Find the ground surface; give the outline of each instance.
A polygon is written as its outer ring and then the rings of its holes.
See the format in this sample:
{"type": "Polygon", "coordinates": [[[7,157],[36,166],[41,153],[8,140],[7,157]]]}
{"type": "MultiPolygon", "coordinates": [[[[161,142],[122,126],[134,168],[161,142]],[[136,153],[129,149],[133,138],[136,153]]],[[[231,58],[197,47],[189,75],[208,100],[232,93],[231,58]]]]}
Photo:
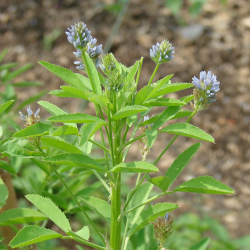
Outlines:
{"type": "MultiPolygon", "coordinates": [[[[198,76],[201,70],[210,70],[216,75],[221,83],[221,90],[218,94],[218,101],[205,111],[193,118],[192,123],[208,132],[215,138],[216,144],[204,143],[197,154],[179,178],[179,183],[194,177],[202,175],[210,175],[235,189],[235,195],[225,196],[189,195],[181,193],[174,197],[168,197],[168,201],[176,201],[181,207],[175,215],[186,211],[208,213],[213,217],[221,220],[227,227],[233,237],[250,234],[250,146],[250,25],[250,5],[248,0],[228,1],[226,7],[219,4],[217,0],[208,1],[199,17],[194,19],[188,15],[185,7],[182,13],[187,26],[181,26],[179,22],[164,5],[164,0],[132,0],[127,13],[118,34],[115,39],[111,50],[119,61],[128,66],[132,64],[142,56],[145,58],[141,76],[140,86],[144,85],[149,78],[155,66],[149,57],[149,48],[154,44],[166,38],[175,46],[175,59],[168,63],[161,66],[155,79],[159,79],[170,73],[174,73],[173,82],[190,82],[194,75],[198,76]]],[[[7,61],[16,61],[22,65],[29,62],[34,63],[34,68],[22,76],[22,79],[42,82],[47,90],[58,89],[62,81],[47,72],[37,61],[44,60],[75,70],[73,48],[67,41],[64,32],[71,24],[80,21],[87,23],[92,35],[98,39],[98,43],[105,44],[115,20],[115,16],[103,9],[103,4],[111,4],[112,0],[97,0],[87,1],[65,0],[51,1],[14,0],[0,2],[0,48],[10,47],[10,51],[7,61]],[[61,32],[59,37],[52,45],[50,49],[45,50],[45,39],[49,39],[52,33],[61,32]]],[[[176,156],[195,141],[185,138],[179,138],[159,164],[163,171],[168,168],[176,156]]],[[[71,112],[79,111],[78,102],[61,99],[47,95],[43,99],[48,100],[71,112]]],[[[159,138],[150,155],[152,157],[157,156],[160,149],[164,147],[172,136],[164,135],[159,138]]],[[[25,99],[35,94],[39,89],[31,88],[19,92],[20,99],[25,99]]],[[[140,159],[138,153],[139,145],[135,145],[131,151],[131,159],[140,159]]],[[[44,118],[49,114],[44,113],[44,118]]]]}

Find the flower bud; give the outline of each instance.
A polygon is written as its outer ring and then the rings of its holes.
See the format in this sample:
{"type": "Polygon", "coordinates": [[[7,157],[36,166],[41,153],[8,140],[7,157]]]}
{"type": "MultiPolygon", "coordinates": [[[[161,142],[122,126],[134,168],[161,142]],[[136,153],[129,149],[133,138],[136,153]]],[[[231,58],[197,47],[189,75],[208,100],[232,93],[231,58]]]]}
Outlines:
{"type": "Polygon", "coordinates": [[[20,116],[22,121],[26,123],[26,126],[30,126],[34,124],[39,122],[40,118],[39,113],[40,113],[40,109],[38,109],[35,113],[34,115],[33,112],[30,108],[30,105],[27,109],[27,113],[26,117],[22,112],[19,112],[20,116]]]}

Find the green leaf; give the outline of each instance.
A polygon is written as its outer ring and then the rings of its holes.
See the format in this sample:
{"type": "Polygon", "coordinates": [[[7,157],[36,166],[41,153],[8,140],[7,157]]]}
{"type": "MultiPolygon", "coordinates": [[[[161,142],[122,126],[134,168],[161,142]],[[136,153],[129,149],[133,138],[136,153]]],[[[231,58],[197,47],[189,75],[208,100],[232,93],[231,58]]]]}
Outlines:
{"type": "Polygon", "coordinates": [[[8,52],[10,50],[6,48],[6,49],[3,50],[0,54],[0,64],[8,52]]]}
{"type": "Polygon", "coordinates": [[[101,182],[96,182],[91,185],[79,191],[76,195],[77,196],[83,195],[84,196],[89,195],[95,191],[100,189],[99,188],[103,185],[102,184],[101,182]]]}
{"type": "Polygon", "coordinates": [[[0,105],[0,115],[2,113],[15,102],[15,100],[11,100],[4,103],[5,104],[0,105]]]}
{"type": "Polygon", "coordinates": [[[91,158],[85,155],[81,154],[76,154],[70,153],[72,154],[60,154],[52,156],[46,157],[44,159],[45,162],[50,162],[58,164],[66,164],[75,166],[79,167],[83,167],[89,169],[94,169],[98,170],[105,171],[104,167],[97,162],[91,158]]]}
{"type": "Polygon", "coordinates": [[[177,114],[170,119],[171,120],[172,120],[185,117],[190,116],[192,113],[192,111],[182,110],[180,110],[177,114]]]}
{"type": "Polygon", "coordinates": [[[0,159],[0,169],[2,169],[6,171],[11,174],[14,174],[15,176],[16,172],[15,169],[10,165],[6,162],[5,161],[1,161],[0,159]]]}
{"type": "Polygon", "coordinates": [[[234,190],[217,180],[210,176],[201,176],[203,177],[198,177],[190,180],[182,184],[176,188],[175,189],[174,191],[187,192],[201,193],[212,194],[233,194],[234,192],[234,190]]]}
{"type": "Polygon", "coordinates": [[[38,94],[31,97],[20,104],[16,109],[17,110],[19,110],[31,103],[35,102],[37,100],[41,98],[39,97],[41,97],[48,92],[45,90],[38,93],[38,94]]]}
{"type": "Polygon", "coordinates": [[[121,163],[117,165],[108,172],[123,173],[142,173],[155,172],[159,172],[159,169],[155,166],[146,162],[139,161],[139,162],[121,163]]]}
{"type": "Polygon", "coordinates": [[[41,86],[42,84],[38,82],[34,82],[24,81],[25,82],[13,83],[11,84],[15,87],[30,87],[37,86],[41,86]]]}
{"type": "Polygon", "coordinates": [[[69,135],[78,135],[78,128],[66,125],[62,126],[61,126],[52,132],[52,136],[56,136],[69,135]]]}
{"type": "Polygon", "coordinates": [[[56,137],[44,136],[42,138],[41,136],[41,141],[43,144],[43,145],[58,149],[71,153],[82,154],[82,151],[78,148],[75,146],[71,144],[66,142],[59,137],[55,138],[56,137]]]}
{"type": "Polygon", "coordinates": [[[21,247],[33,244],[40,242],[45,241],[52,239],[60,238],[64,237],[62,235],[55,232],[51,230],[44,228],[43,228],[36,226],[27,226],[20,230],[17,235],[13,238],[9,245],[10,247],[14,248],[21,247]]]}
{"type": "Polygon", "coordinates": [[[191,247],[190,250],[206,250],[211,240],[209,237],[207,237],[203,239],[191,247]]]}
{"type": "Polygon", "coordinates": [[[80,113],[75,113],[77,114],[70,114],[56,115],[51,117],[47,119],[49,121],[56,122],[60,122],[77,123],[88,123],[97,122],[106,123],[105,121],[94,116],[89,115],[80,113]]]}
{"type": "Polygon", "coordinates": [[[5,79],[5,81],[9,81],[16,77],[17,76],[21,74],[29,69],[34,65],[32,64],[27,64],[14,71],[9,74],[8,75],[5,79]]]}
{"type": "Polygon", "coordinates": [[[102,91],[99,77],[98,72],[93,62],[90,58],[88,54],[86,53],[84,53],[84,59],[86,59],[85,65],[87,70],[88,76],[91,82],[91,79],[94,85],[95,90],[92,91],[96,94],[102,95],[102,91]]]}
{"type": "Polygon", "coordinates": [[[155,121],[153,125],[152,130],[156,130],[162,126],[165,122],[171,119],[179,112],[180,108],[179,106],[172,106],[170,107],[169,107],[160,114],[155,121]]]}
{"type": "Polygon", "coordinates": [[[181,101],[177,99],[167,98],[160,98],[156,99],[152,99],[147,101],[142,104],[147,107],[164,106],[182,106],[186,104],[184,101],[181,101]]]}
{"type": "Polygon", "coordinates": [[[77,75],[71,71],[67,69],[50,63],[42,61],[38,62],[45,67],[51,72],[56,75],[60,78],[66,82],[70,85],[84,91],[87,91],[87,89],[77,75]]]}
{"type": "Polygon", "coordinates": [[[3,133],[3,128],[4,127],[0,126],[0,139],[2,137],[3,133]]]}
{"type": "Polygon", "coordinates": [[[6,202],[8,195],[8,190],[4,183],[2,179],[0,177],[0,209],[5,203],[6,205],[5,201],[6,202]]]}
{"type": "Polygon", "coordinates": [[[85,76],[81,74],[77,73],[75,73],[75,74],[86,88],[92,91],[92,88],[89,78],[88,78],[85,76]]]}
{"type": "Polygon", "coordinates": [[[158,134],[157,130],[145,130],[146,135],[147,139],[147,144],[149,149],[152,147],[156,139],[158,134]]]}
{"type": "Polygon", "coordinates": [[[180,100],[185,102],[186,104],[193,100],[194,99],[194,95],[187,95],[189,96],[185,96],[180,99],[180,100]]]}
{"type": "MultiPolygon", "coordinates": [[[[56,115],[60,115],[67,114],[67,112],[66,112],[55,105],[46,101],[40,101],[37,103],[41,106],[51,114],[55,116],[56,115]]],[[[77,125],[76,124],[68,123],[70,124],[64,123],[66,125],[77,128],[77,125]]]]}
{"type": "Polygon", "coordinates": [[[79,146],[81,146],[91,138],[101,127],[101,126],[105,124],[105,122],[101,123],[100,122],[98,123],[91,123],[84,125],[83,129],[81,129],[81,135],[79,141],[79,146]]]}
{"type": "Polygon", "coordinates": [[[190,83],[171,83],[173,84],[168,84],[167,86],[162,88],[150,97],[153,98],[160,96],[163,96],[167,94],[175,92],[189,88],[194,87],[194,85],[190,83]]]}
{"type": "Polygon", "coordinates": [[[164,192],[168,189],[170,183],[169,182],[169,178],[165,176],[162,176],[151,178],[147,175],[147,180],[151,183],[159,188],[164,192]]]}
{"type": "Polygon", "coordinates": [[[32,209],[26,208],[15,208],[13,209],[7,210],[0,214],[0,224],[1,226],[6,225],[12,225],[24,223],[28,223],[32,222],[39,221],[47,219],[48,218],[41,213],[32,209]]]}
{"type": "Polygon", "coordinates": [[[86,240],[89,240],[90,232],[88,227],[86,226],[85,225],[82,229],[76,232],[77,235],[86,240]]]}
{"type": "Polygon", "coordinates": [[[180,135],[193,138],[198,139],[205,141],[212,142],[214,143],[214,138],[199,128],[187,123],[177,123],[168,126],[162,129],[160,132],[165,132],[173,134],[180,135]]]}
{"type": "Polygon", "coordinates": [[[18,65],[18,63],[14,63],[16,62],[12,63],[8,63],[1,65],[0,66],[0,71],[7,69],[9,69],[18,65]]]}
{"type": "Polygon", "coordinates": [[[135,105],[131,106],[127,106],[123,108],[120,109],[117,113],[113,115],[112,120],[118,120],[129,116],[135,114],[145,111],[149,110],[147,109],[149,108],[138,105],[135,105]]]}
{"type": "Polygon", "coordinates": [[[131,225],[131,228],[128,233],[128,237],[135,233],[146,226],[151,222],[158,218],[158,216],[164,216],[166,212],[172,211],[178,207],[178,205],[173,203],[159,203],[146,209],[139,217],[134,224],[131,225]]]}
{"type": "Polygon", "coordinates": [[[52,126],[48,124],[42,123],[41,124],[40,122],[33,125],[29,126],[18,132],[13,135],[13,137],[32,137],[41,136],[49,133],[49,129],[50,130],[52,126]]]}
{"type": "Polygon", "coordinates": [[[45,215],[51,220],[60,228],[65,232],[70,231],[71,231],[71,228],[68,220],[65,215],[50,199],[46,198],[43,197],[39,195],[32,194],[30,195],[26,195],[25,197],[32,203],[45,215]]]}
{"type": "MultiPolygon", "coordinates": [[[[147,182],[145,183],[144,183],[139,187],[135,193],[130,205],[130,208],[137,206],[141,204],[147,200],[151,191],[153,187],[153,186],[151,183],[147,182]]],[[[135,210],[130,213],[130,224],[134,224],[139,217],[141,213],[144,209],[146,205],[144,205],[135,210]]]]}
{"type": "Polygon", "coordinates": [[[197,143],[191,146],[179,155],[175,160],[167,171],[166,176],[167,177],[168,177],[170,182],[169,185],[171,186],[175,179],[177,178],[184,168],[193,157],[200,147],[201,145],[201,143],[197,143]]]}
{"type": "Polygon", "coordinates": [[[76,198],[78,198],[88,207],[104,219],[109,222],[111,222],[111,206],[104,200],[91,196],[79,196],[76,198]]]}

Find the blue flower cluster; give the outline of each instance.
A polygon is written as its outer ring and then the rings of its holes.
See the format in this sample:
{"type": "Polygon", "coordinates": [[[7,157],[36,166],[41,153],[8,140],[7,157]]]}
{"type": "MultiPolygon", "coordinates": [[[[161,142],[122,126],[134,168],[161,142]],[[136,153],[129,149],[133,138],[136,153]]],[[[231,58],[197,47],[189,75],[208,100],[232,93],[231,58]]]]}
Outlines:
{"type": "Polygon", "coordinates": [[[160,43],[161,44],[157,43],[157,44],[152,46],[152,49],[150,49],[150,57],[155,63],[159,65],[165,62],[167,62],[174,58],[173,54],[176,52],[174,52],[174,48],[172,45],[168,40],[165,40],[160,43]]]}
{"type": "Polygon", "coordinates": [[[27,109],[27,113],[26,117],[22,112],[19,112],[20,116],[22,121],[26,123],[27,126],[30,126],[34,124],[39,122],[40,118],[39,113],[40,113],[40,109],[38,109],[35,113],[34,115],[33,112],[30,108],[30,105],[27,109]]]}
{"type": "MultiPolygon", "coordinates": [[[[75,56],[78,58],[82,59],[82,53],[87,53],[92,60],[96,67],[97,69],[100,65],[100,61],[99,57],[102,53],[103,52],[102,47],[102,45],[95,46],[97,40],[96,38],[92,38],[91,33],[86,27],[86,26],[87,25],[82,22],[80,22],[76,24],[71,26],[72,27],[67,29],[70,31],[66,31],[68,41],[77,49],[77,52],[74,52],[75,56]]],[[[81,59],[80,61],[76,61],[73,63],[77,65],[76,69],[85,70],[85,66],[83,61],[81,59]]]]}
{"type": "Polygon", "coordinates": [[[220,84],[221,83],[217,81],[217,77],[209,71],[206,73],[205,71],[201,71],[200,74],[200,79],[194,76],[192,80],[194,80],[192,82],[195,87],[194,92],[194,107],[197,111],[205,109],[213,102],[217,100],[216,95],[216,93],[220,90],[219,86],[220,84]]]}

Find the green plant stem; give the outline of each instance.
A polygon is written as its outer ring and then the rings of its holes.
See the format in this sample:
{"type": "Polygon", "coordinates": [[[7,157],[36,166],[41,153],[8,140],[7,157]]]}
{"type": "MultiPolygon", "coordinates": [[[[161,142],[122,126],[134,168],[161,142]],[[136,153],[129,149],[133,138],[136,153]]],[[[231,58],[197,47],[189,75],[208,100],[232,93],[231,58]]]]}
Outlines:
{"type": "Polygon", "coordinates": [[[98,173],[97,171],[93,169],[92,171],[99,180],[100,182],[101,180],[101,182],[108,192],[110,193],[110,188],[109,187],[103,179],[98,173]]]}
{"type": "Polygon", "coordinates": [[[127,215],[125,228],[123,236],[122,247],[121,245],[121,250],[125,250],[126,248],[126,244],[127,246],[126,241],[127,236],[126,238],[126,236],[128,231],[129,223],[130,214],[128,215],[127,215]]]}
{"type": "Polygon", "coordinates": [[[142,65],[144,57],[143,59],[143,56],[140,60],[139,65],[139,67],[136,79],[136,90],[138,85],[141,72],[142,65]]]}
{"type": "Polygon", "coordinates": [[[146,134],[143,134],[139,136],[134,139],[131,140],[124,144],[123,147],[125,147],[140,139],[146,136],[146,134]]]}
{"type": "Polygon", "coordinates": [[[75,237],[69,236],[63,236],[62,239],[74,239],[74,240],[83,244],[94,248],[94,249],[105,250],[107,249],[104,247],[102,247],[93,243],[90,242],[83,239],[80,239],[75,237]]]}
{"type": "Polygon", "coordinates": [[[98,143],[93,140],[89,139],[89,142],[93,143],[93,144],[102,149],[106,152],[110,154],[111,154],[110,150],[98,143]]]}
{"type": "Polygon", "coordinates": [[[149,86],[151,84],[156,73],[157,72],[160,65],[158,64],[156,64],[156,66],[152,75],[148,83],[149,86]]]}
{"type": "MultiPolygon", "coordinates": [[[[171,146],[178,136],[179,135],[175,135],[174,137],[166,147],[157,158],[154,163],[155,166],[157,163],[161,158],[164,154],[169,148],[171,146]]],[[[192,118],[197,112],[196,109],[195,112],[194,110],[188,119],[187,119],[186,123],[190,123],[189,122],[192,118]]]]}
{"type": "MultiPolygon", "coordinates": [[[[86,212],[80,204],[75,196],[71,191],[70,189],[64,181],[53,165],[54,164],[52,164],[48,162],[49,165],[58,178],[67,190],[72,198],[79,208],[84,214],[90,223],[101,239],[106,246],[105,241],[95,226],[86,212]]],[[[36,140],[37,147],[40,152],[41,152],[44,157],[46,157],[45,153],[43,151],[40,146],[38,142],[36,140]]]]}
{"type": "Polygon", "coordinates": [[[176,191],[167,191],[169,192],[164,192],[151,198],[137,206],[134,207],[125,212],[125,215],[131,212],[136,209],[137,209],[142,206],[147,204],[148,203],[149,203],[157,199],[166,194],[174,193],[176,191]]]}

